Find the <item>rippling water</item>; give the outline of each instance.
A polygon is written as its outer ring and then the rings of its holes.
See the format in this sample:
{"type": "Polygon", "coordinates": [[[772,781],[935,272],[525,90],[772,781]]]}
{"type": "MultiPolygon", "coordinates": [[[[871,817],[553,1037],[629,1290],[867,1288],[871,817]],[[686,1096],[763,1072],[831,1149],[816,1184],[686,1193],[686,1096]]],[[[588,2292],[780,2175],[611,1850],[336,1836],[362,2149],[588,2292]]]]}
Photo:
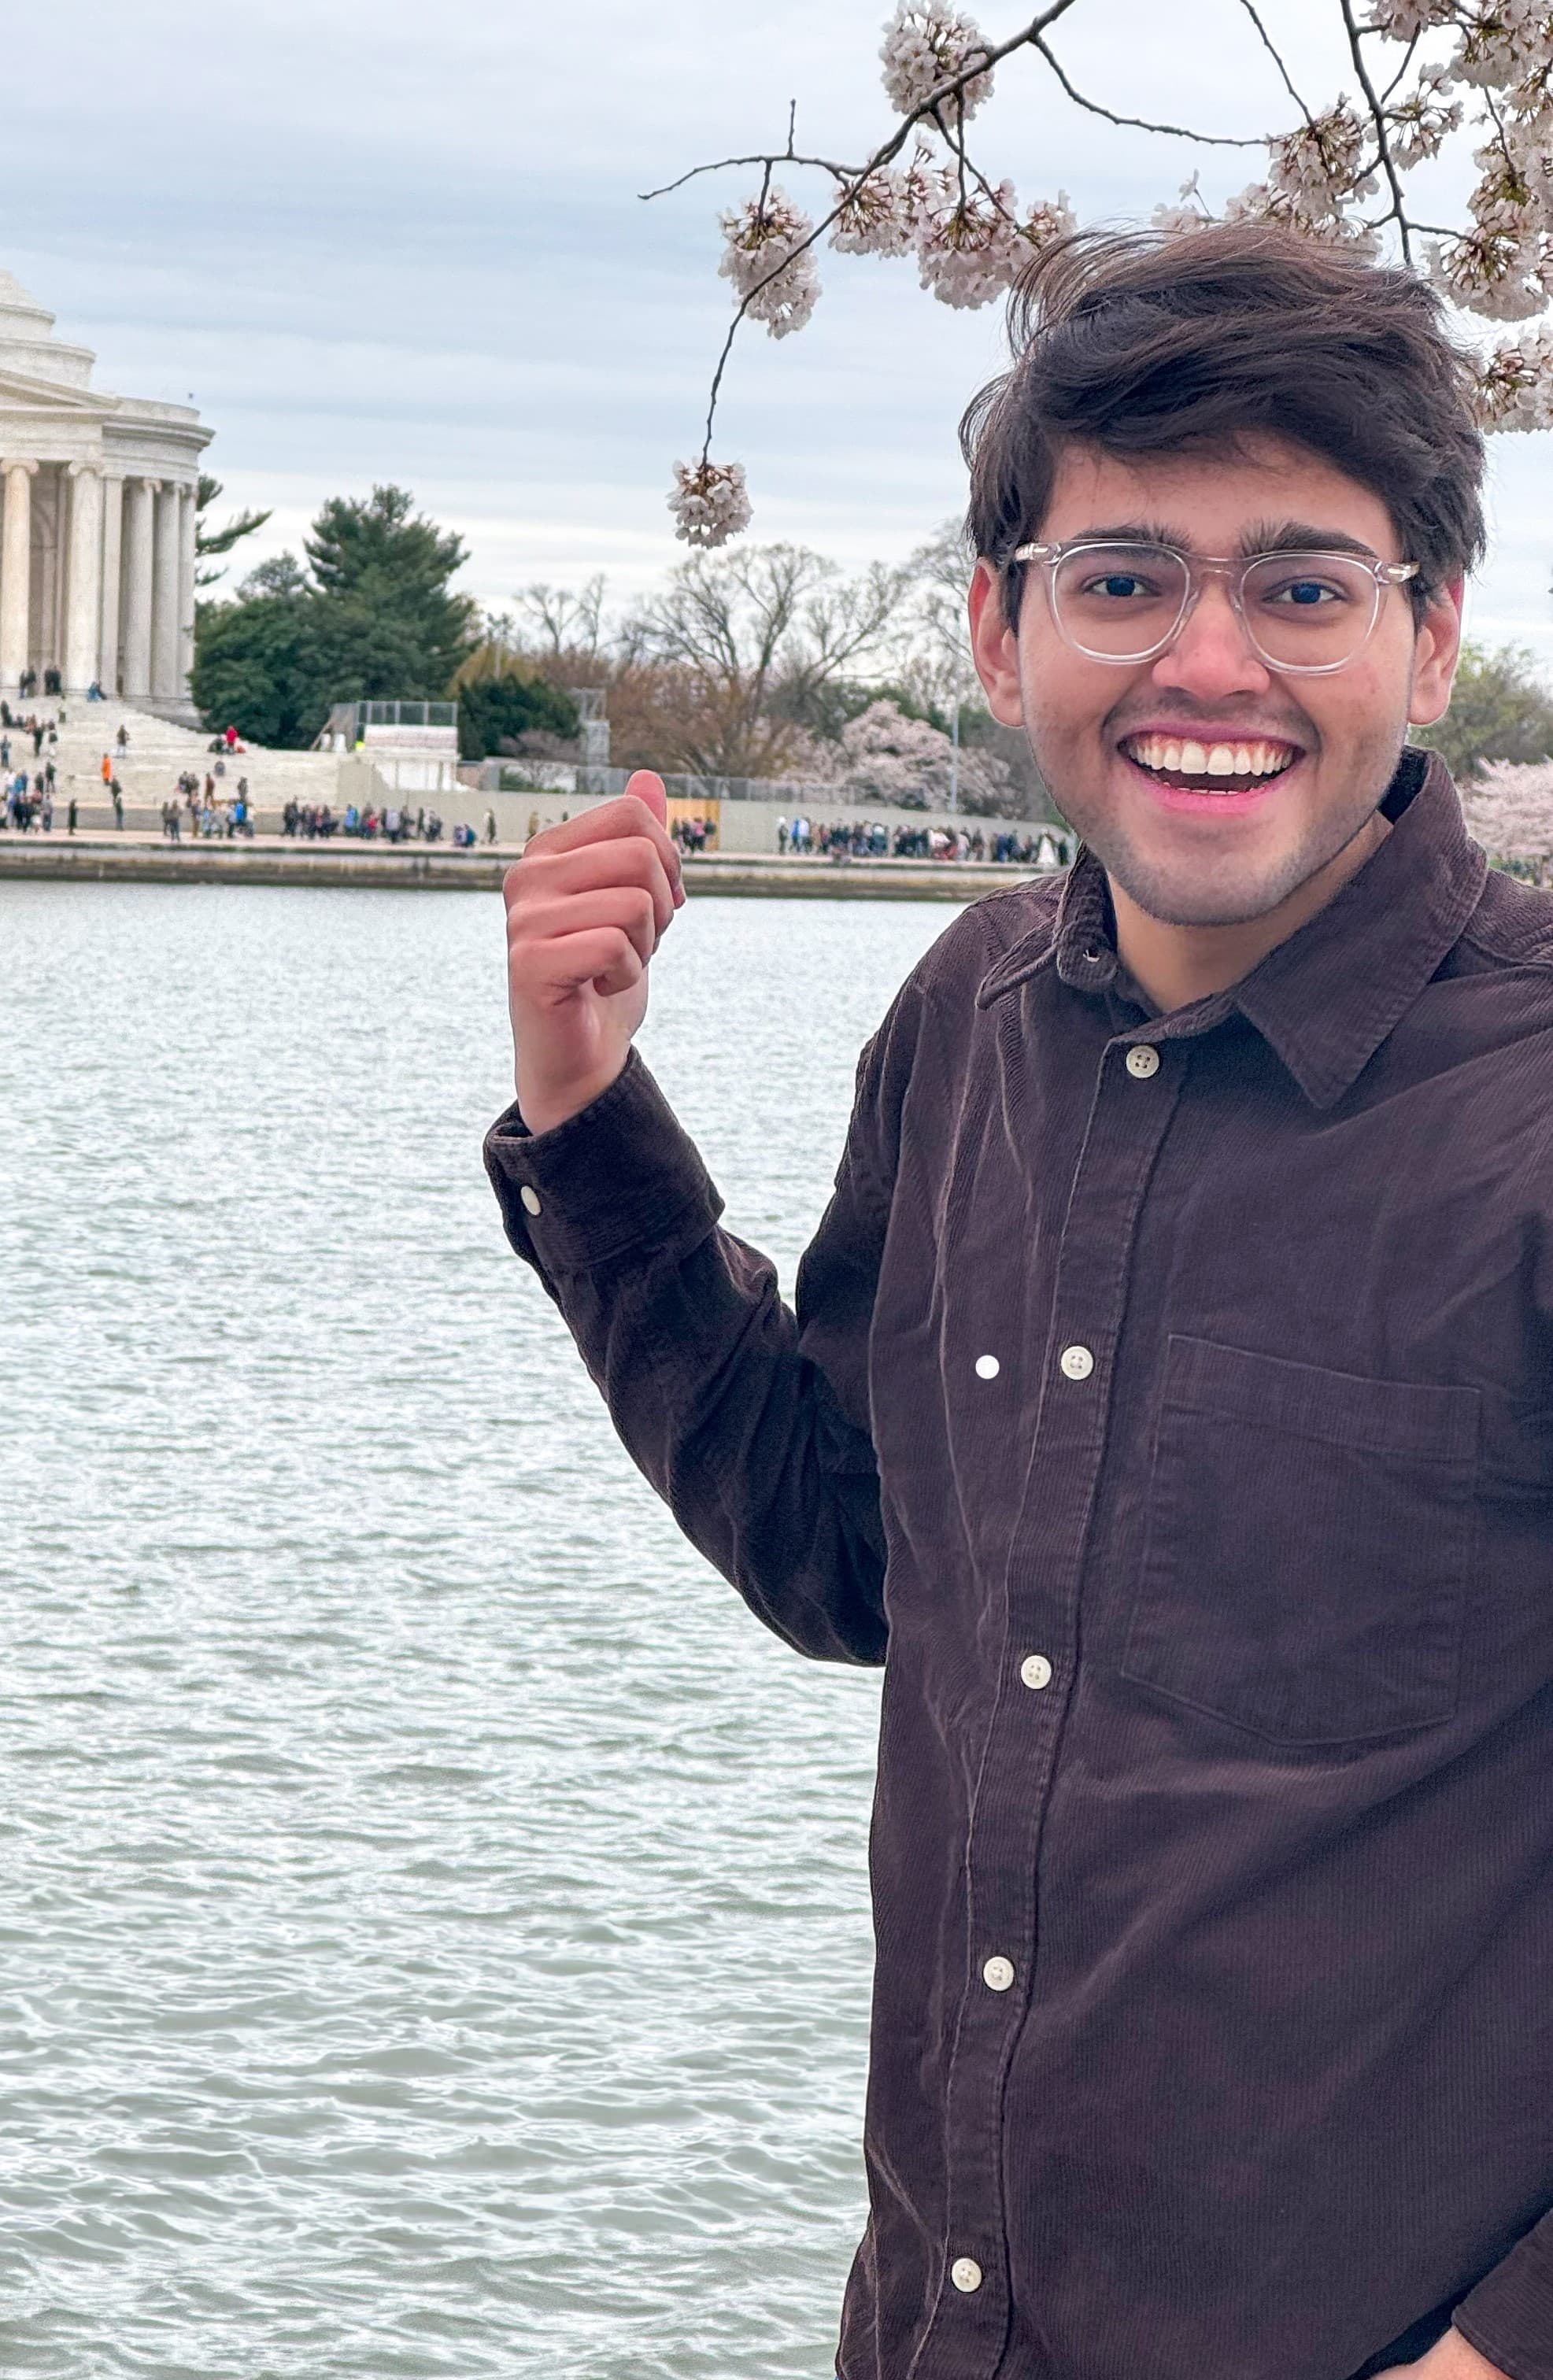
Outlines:
{"type": "MultiPolygon", "coordinates": [[[[858,2149],[869,1966],[864,1845],[877,1706],[874,1677],[804,1664],[765,1633],[678,1536],[624,1454],[547,1299],[505,1248],[478,1158],[481,1131],[508,1098],[498,903],[481,896],[0,883],[0,1570],[9,1643],[0,1697],[0,2371],[76,2380],[364,2380],[541,2373],[564,2380],[824,2380],[864,2195],[858,2149]]],[[[904,973],[952,914],[930,905],[692,901],[664,946],[644,1049],[707,1153],[736,1228],[792,1269],[828,1195],[859,1048],[904,973]]]]}

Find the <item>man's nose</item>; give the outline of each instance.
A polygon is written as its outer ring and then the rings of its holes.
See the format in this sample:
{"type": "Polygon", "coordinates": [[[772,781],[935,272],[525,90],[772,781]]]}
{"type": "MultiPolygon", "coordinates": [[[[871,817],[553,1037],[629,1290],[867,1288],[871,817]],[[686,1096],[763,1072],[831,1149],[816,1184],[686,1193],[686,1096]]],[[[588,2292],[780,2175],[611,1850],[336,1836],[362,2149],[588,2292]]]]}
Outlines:
{"type": "Polygon", "coordinates": [[[1234,694],[1267,690],[1271,674],[1252,649],[1244,625],[1220,577],[1205,577],[1201,589],[1174,641],[1153,665],[1155,684],[1189,693],[1201,701],[1234,694]]]}

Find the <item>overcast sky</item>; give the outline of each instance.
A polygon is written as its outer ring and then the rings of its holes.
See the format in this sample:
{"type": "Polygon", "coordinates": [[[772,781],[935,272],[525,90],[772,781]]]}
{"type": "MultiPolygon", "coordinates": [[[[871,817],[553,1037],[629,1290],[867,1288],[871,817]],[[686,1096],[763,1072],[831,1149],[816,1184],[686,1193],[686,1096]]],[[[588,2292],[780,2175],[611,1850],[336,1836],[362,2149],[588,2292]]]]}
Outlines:
{"type": "MultiPolygon", "coordinates": [[[[232,502],[275,509],[259,552],[296,543],[321,500],[392,478],[465,537],[471,556],[462,583],[498,609],[528,580],[576,584],[600,568],[624,599],[682,556],[664,506],[673,461],[697,452],[708,382],[729,309],[714,215],[752,184],[736,171],[645,207],[635,194],[706,159],[779,145],[795,97],[800,147],[853,159],[886,128],[876,55],[887,0],[576,0],[495,8],[490,0],[254,0],[236,10],[170,0],[57,0],[49,12],[49,68],[8,117],[6,261],[99,358],[98,382],[129,395],[194,398],[218,434],[208,457],[232,502]]],[[[919,292],[912,265],[825,254],[825,293],[810,329],[779,344],[758,331],[734,353],[716,450],[747,466],[758,536],[799,539],[850,563],[901,556],[964,502],[954,429],[963,403],[1001,360],[1000,310],[956,315],[919,292]]],[[[1234,0],[1079,0],[1057,42],[1073,79],[1116,108],[1232,134],[1281,128],[1290,106],[1234,0]]],[[[1112,129],[1072,107],[1036,64],[1005,65],[983,150],[1031,198],[1065,188],[1082,218],[1140,218],[1198,164],[1209,196],[1237,188],[1260,170],[1260,152],[1207,151],[1112,129]]],[[[1476,633],[1533,642],[1553,667],[1553,433],[1493,441],[1495,554],[1474,599],[1476,633]]],[[[1336,96],[1344,61],[1326,45],[1327,0],[1263,0],[1313,99],[1336,96]]],[[[979,20],[996,37],[1021,21],[1022,6],[978,0],[979,20]]]]}

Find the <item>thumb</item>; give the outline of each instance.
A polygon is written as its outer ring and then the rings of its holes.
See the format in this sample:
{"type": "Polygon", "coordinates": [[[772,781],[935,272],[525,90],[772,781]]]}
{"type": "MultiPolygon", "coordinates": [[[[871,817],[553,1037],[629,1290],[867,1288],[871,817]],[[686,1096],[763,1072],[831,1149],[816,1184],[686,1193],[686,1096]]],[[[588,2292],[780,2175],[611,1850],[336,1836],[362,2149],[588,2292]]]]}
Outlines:
{"type": "Polygon", "coordinates": [[[666,789],[661,777],[653,771],[639,770],[631,774],[625,789],[625,794],[640,799],[649,809],[660,823],[666,826],[667,809],[666,789]]]}

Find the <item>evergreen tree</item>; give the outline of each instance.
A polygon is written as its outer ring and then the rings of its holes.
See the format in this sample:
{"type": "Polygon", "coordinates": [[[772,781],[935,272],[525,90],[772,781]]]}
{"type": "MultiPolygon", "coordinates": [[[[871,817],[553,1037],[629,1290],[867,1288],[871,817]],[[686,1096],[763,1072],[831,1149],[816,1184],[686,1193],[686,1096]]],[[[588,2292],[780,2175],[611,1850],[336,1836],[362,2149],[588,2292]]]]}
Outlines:
{"type": "Polygon", "coordinates": [[[546,731],[561,738],[574,738],[579,730],[576,705],[564,691],[542,679],[510,673],[461,686],[458,695],[458,742],[460,758],[470,761],[499,754],[504,746],[528,731],[546,731]]]}
{"type": "Polygon", "coordinates": [[[248,740],[295,747],[310,745],[335,702],[370,698],[442,698],[474,641],[474,605],[448,590],[448,581],[466,557],[462,540],[415,512],[409,492],[382,485],[366,500],[334,498],[322,508],[306,542],[307,571],[289,554],[275,557],[252,572],[230,601],[198,607],[192,693],[200,715],[213,732],[234,723],[248,740]]]}
{"type": "Polygon", "coordinates": [[[414,498],[406,489],[377,485],[369,500],[333,498],[321,509],[305,547],[316,592],[315,613],[321,661],[330,683],[330,699],[442,698],[474,641],[475,607],[469,598],[450,594],[447,583],[467,557],[459,537],[413,512],[414,498]]]}

